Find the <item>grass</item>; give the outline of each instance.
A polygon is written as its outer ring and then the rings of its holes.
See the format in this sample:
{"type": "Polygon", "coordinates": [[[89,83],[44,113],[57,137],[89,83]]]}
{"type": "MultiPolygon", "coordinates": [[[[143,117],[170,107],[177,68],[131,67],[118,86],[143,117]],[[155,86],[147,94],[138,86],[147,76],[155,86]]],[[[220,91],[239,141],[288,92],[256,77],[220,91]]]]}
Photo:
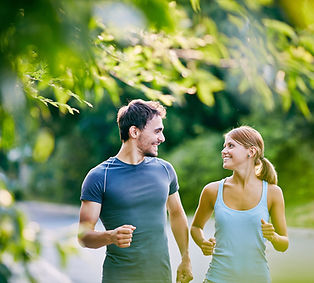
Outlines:
{"type": "Polygon", "coordinates": [[[314,228],[314,201],[311,201],[300,204],[295,204],[287,205],[286,207],[286,211],[287,225],[291,227],[313,228],[314,228]]]}

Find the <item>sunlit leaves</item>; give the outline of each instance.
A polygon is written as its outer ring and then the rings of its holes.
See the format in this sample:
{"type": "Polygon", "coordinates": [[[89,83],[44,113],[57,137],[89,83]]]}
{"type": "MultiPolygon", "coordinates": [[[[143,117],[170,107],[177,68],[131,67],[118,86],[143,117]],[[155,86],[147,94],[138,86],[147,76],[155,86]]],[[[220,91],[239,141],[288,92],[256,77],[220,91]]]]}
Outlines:
{"type": "Polygon", "coordinates": [[[287,24],[283,22],[277,20],[271,19],[263,19],[263,22],[266,27],[275,31],[279,35],[289,36],[291,39],[295,41],[297,38],[297,36],[293,28],[287,24]]]}
{"type": "Polygon", "coordinates": [[[305,92],[309,94],[306,86],[300,77],[290,76],[288,80],[288,84],[289,88],[291,91],[291,96],[305,117],[309,118],[311,115],[311,113],[306,102],[306,96],[302,95],[301,91],[305,92]]]}
{"type": "Polygon", "coordinates": [[[301,111],[305,117],[309,118],[311,115],[310,111],[306,102],[302,94],[297,90],[292,90],[292,96],[294,100],[298,107],[301,111]]]}
{"type": "Polygon", "coordinates": [[[209,106],[213,106],[215,102],[214,97],[214,93],[220,91],[224,89],[224,84],[223,82],[207,72],[203,70],[198,70],[193,73],[194,78],[197,82],[197,95],[201,101],[205,104],[209,106]]]}
{"type": "MultiPolygon", "coordinates": [[[[202,102],[211,107],[214,103],[214,93],[224,89],[225,84],[210,71],[205,69],[199,71],[202,65],[215,66],[219,69],[225,69],[231,74],[235,68],[241,80],[237,90],[241,93],[248,91],[260,96],[267,109],[272,109],[274,105],[274,92],[278,91],[283,99],[283,107],[288,110],[291,105],[291,101],[296,99],[287,88],[287,83],[284,81],[278,84],[275,77],[280,68],[285,72],[297,69],[301,60],[311,63],[312,56],[308,51],[297,46],[299,37],[294,29],[287,24],[280,21],[268,18],[255,20],[250,14],[250,9],[258,11],[264,5],[269,5],[272,1],[257,1],[253,6],[246,1],[242,3],[231,0],[218,0],[217,2],[226,13],[231,25],[235,26],[239,33],[230,39],[220,32],[215,23],[209,19],[201,18],[195,28],[195,34],[191,33],[189,29],[180,29],[180,24],[177,25],[175,35],[145,31],[134,30],[125,34],[127,47],[114,44],[115,36],[107,26],[100,26],[104,30],[98,39],[98,50],[101,63],[97,66],[102,73],[107,72],[113,77],[132,87],[142,90],[151,99],[156,99],[164,94],[169,94],[179,101],[185,93],[196,93],[202,102]],[[198,77],[201,71],[205,74],[201,81],[198,77]],[[291,47],[291,40],[297,47],[291,47]],[[276,87],[285,85],[285,89],[276,87]]],[[[189,21],[184,13],[176,13],[178,23],[182,21],[189,21]]],[[[310,46],[310,37],[304,37],[303,41],[304,45],[310,46]]],[[[306,76],[310,78],[308,67],[303,68],[306,76]]],[[[200,1],[192,1],[193,8],[197,7],[200,1]]],[[[302,106],[299,101],[297,105],[302,106]]]]}
{"type": "MultiPolygon", "coordinates": [[[[194,23],[177,3],[165,1],[146,1],[130,0],[117,3],[113,2],[81,4],[75,4],[78,14],[65,17],[70,10],[71,4],[65,4],[55,15],[51,10],[49,16],[58,15],[62,21],[58,24],[77,29],[71,32],[70,40],[77,42],[73,35],[85,37],[90,32],[88,41],[84,40],[84,49],[88,42],[92,44],[86,53],[81,57],[82,48],[62,44],[55,50],[53,67],[50,66],[51,62],[42,56],[39,42],[33,49],[28,46],[27,52],[17,57],[16,66],[26,93],[42,102],[59,108],[64,113],[74,113],[79,111],[79,107],[67,106],[76,101],[81,105],[100,101],[104,95],[109,95],[115,105],[119,105],[120,99],[119,81],[142,91],[150,98],[158,99],[164,95],[173,95],[174,99],[167,100],[167,104],[175,99],[182,100],[185,93],[201,93],[202,101],[207,105],[213,105],[213,93],[224,89],[219,77],[209,88],[208,82],[200,82],[193,73],[201,67],[211,77],[217,75],[202,66],[214,66],[221,70],[225,69],[227,73],[234,68],[240,68],[243,75],[238,91],[242,93],[251,89],[264,98],[265,106],[271,108],[272,92],[278,88],[273,85],[278,68],[288,72],[299,65],[298,61],[305,61],[310,65],[312,61],[312,37],[308,35],[299,36],[295,30],[287,24],[272,18],[254,19],[253,13],[260,10],[263,6],[272,4],[272,0],[249,1],[219,0],[215,1],[226,15],[230,26],[239,32],[229,39],[210,18],[200,16],[194,23]],[[120,9],[129,10],[130,18],[123,19],[125,25],[133,28],[122,29],[117,21],[110,22],[108,11],[120,9]],[[142,15],[147,22],[148,26],[132,26],[132,13],[142,15]],[[82,29],[80,34],[79,30],[82,25],[78,16],[80,12],[89,25],[82,29]],[[291,38],[296,47],[289,49],[291,38]],[[303,50],[298,46],[299,42],[304,46],[303,50]],[[265,72],[267,68],[273,70],[265,72]]],[[[197,12],[200,8],[200,0],[190,0],[192,7],[197,12]]]]}
{"type": "Polygon", "coordinates": [[[306,49],[310,51],[313,56],[314,52],[314,37],[309,33],[302,33],[300,36],[299,40],[300,44],[301,45],[305,47],[306,49]]]}
{"type": "Polygon", "coordinates": [[[264,19],[263,22],[268,29],[267,32],[269,40],[268,45],[274,53],[277,64],[282,70],[277,73],[275,83],[276,91],[281,95],[283,108],[287,111],[291,106],[293,101],[297,106],[306,118],[310,118],[311,114],[307,102],[310,92],[309,88],[311,80],[314,78],[314,64],[312,37],[308,37],[308,32],[304,31],[299,36],[293,28],[286,24],[275,20],[264,19]]]}
{"type": "Polygon", "coordinates": [[[221,7],[222,8],[227,11],[242,15],[245,15],[246,13],[245,9],[241,5],[238,1],[232,0],[217,0],[217,2],[221,7]]]}
{"type": "Polygon", "coordinates": [[[310,27],[310,29],[312,24],[313,26],[314,20],[313,16],[314,12],[314,2],[310,0],[300,0],[296,1],[284,0],[280,0],[281,7],[282,7],[291,21],[297,26],[301,28],[306,28],[310,27]]]}
{"type": "Polygon", "coordinates": [[[200,11],[201,7],[200,9],[200,1],[198,0],[190,0],[191,4],[192,7],[195,12],[196,12],[200,11]]]}
{"type": "Polygon", "coordinates": [[[104,89],[108,91],[107,92],[109,95],[112,101],[115,105],[120,105],[119,90],[117,83],[113,78],[108,75],[97,75],[95,80],[99,80],[99,84],[97,84],[95,85],[95,89],[96,101],[101,99],[104,93],[104,89]]]}
{"type": "MultiPolygon", "coordinates": [[[[222,54],[218,45],[213,37],[209,35],[206,29],[198,36],[196,36],[188,30],[178,29],[176,34],[172,36],[162,32],[157,33],[135,30],[132,31],[132,39],[127,47],[119,49],[119,45],[108,43],[113,37],[108,36],[112,29],[100,26],[103,30],[101,34],[97,39],[97,47],[96,51],[99,57],[97,61],[98,69],[103,74],[108,73],[113,77],[132,87],[143,91],[149,99],[158,99],[169,105],[173,103],[176,99],[181,100],[184,93],[193,94],[199,91],[203,100],[208,105],[213,105],[213,93],[223,89],[221,82],[217,83],[219,79],[208,81],[208,78],[214,77],[210,72],[204,71],[207,75],[204,77],[205,81],[201,83],[196,74],[198,65],[203,63],[207,64],[220,66],[220,61],[222,54]]],[[[186,17],[182,14],[177,17],[186,17]]],[[[112,30],[113,34],[116,30],[112,30]]]]}
{"type": "Polygon", "coordinates": [[[15,138],[15,124],[12,116],[5,112],[0,107],[0,149],[8,150],[9,149],[13,146],[15,138]]]}
{"type": "Polygon", "coordinates": [[[259,77],[254,80],[254,87],[259,94],[262,95],[264,102],[264,104],[268,110],[272,110],[274,106],[274,102],[273,95],[271,90],[262,77],[259,77]]]}
{"type": "Polygon", "coordinates": [[[169,2],[166,0],[131,0],[133,1],[128,1],[130,2],[137,7],[142,11],[151,26],[152,27],[158,29],[156,30],[165,29],[171,31],[175,28],[175,23],[170,11],[169,6],[169,2]]]}
{"type": "MultiPolygon", "coordinates": [[[[284,109],[289,110],[293,103],[299,108],[305,117],[309,118],[311,115],[307,105],[308,102],[307,95],[312,80],[313,82],[313,46],[312,42],[313,34],[310,30],[300,32],[288,24],[278,20],[266,16],[259,18],[253,19],[254,11],[261,11],[261,7],[270,4],[271,1],[255,1],[253,5],[247,1],[218,0],[217,2],[226,12],[231,25],[236,28],[237,33],[233,32],[233,36],[229,42],[227,41],[231,58],[236,64],[230,67],[236,69],[240,67],[237,71],[237,76],[241,78],[237,88],[240,93],[249,92],[257,94],[261,97],[266,109],[273,109],[275,102],[275,95],[279,94],[284,109]],[[298,77],[299,83],[294,85],[298,88],[296,90],[288,81],[291,76],[298,77]],[[283,76],[280,74],[287,74],[283,76]]],[[[229,74],[233,73],[231,68],[229,74]]]]}
{"type": "Polygon", "coordinates": [[[52,152],[54,148],[54,138],[50,131],[46,129],[41,129],[37,137],[33,152],[33,157],[35,161],[40,162],[45,162],[48,158],[52,152]]]}

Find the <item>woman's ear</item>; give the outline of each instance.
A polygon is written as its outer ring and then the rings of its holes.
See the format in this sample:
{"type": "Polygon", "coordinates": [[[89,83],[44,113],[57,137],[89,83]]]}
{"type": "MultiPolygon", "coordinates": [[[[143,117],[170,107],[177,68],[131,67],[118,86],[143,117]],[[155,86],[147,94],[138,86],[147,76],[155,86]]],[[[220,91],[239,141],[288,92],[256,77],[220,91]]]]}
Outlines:
{"type": "Polygon", "coordinates": [[[131,126],[129,129],[129,137],[135,139],[138,137],[139,129],[135,126],[131,126]]]}
{"type": "Polygon", "coordinates": [[[255,146],[251,146],[249,149],[249,153],[250,157],[256,157],[257,150],[255,146]]]}

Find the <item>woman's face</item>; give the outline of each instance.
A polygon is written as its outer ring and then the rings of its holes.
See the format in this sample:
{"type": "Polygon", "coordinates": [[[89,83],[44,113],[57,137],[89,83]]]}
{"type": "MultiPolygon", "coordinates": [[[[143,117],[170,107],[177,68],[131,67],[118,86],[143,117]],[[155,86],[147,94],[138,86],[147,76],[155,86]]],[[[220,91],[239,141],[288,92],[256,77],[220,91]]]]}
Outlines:
{"type": "Polygon", "coordinates": [[[225,144],[224,142],[223,148],[221,152],[222,154],[223,164],[223,168],[231,170],[237,169],[239,166],[247,162],[248,161],[249,149],[245,148],[245,147],[234,140],[229,136],[227,135],[225,139],[225,144]]]}

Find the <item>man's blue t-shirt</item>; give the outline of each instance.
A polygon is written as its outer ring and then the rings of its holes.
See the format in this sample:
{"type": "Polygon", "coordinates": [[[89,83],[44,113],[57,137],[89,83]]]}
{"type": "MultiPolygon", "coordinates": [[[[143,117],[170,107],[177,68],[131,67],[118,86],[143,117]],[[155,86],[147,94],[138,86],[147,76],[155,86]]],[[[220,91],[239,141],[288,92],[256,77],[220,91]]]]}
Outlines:
{"type": "Polygon", "coordinates": [[[93,201],[102,204],[100,218],[106,230],[112,230],[125,224],[136,226],[130,248],[120,248],[113,244],[107,246],[106,257],[103,266],[103,282],[107,282],[166,283],[171,283],[171,271],[169,259],[166,226],[167,217],[166,210],[166,203],[168,196],[176,192],[179,188],[175,171],[170,163],[158,158],[145,157],[144,161],[136,165],[126,164],[115,157],[111,157],[91,170],[87,175],[82,186],[81,200],[93,201]]]}

